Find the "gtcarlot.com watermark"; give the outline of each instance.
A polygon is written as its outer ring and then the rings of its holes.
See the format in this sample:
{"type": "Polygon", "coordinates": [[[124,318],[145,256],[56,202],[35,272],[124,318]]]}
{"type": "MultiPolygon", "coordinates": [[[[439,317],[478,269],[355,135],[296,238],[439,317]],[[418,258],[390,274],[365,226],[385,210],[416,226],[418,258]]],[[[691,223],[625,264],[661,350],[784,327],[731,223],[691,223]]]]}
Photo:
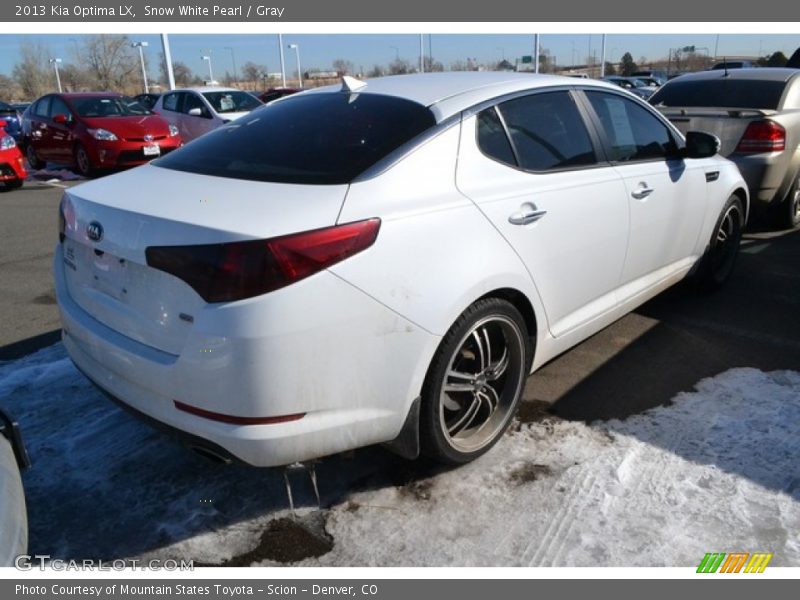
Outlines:
{"type": "Polygon", "coordinates": [[[50,555],[40,555],[20,555],[15,558],[14,565],[16,569],[23,571],[30,571],[34,569],[60,571],[123,571],[129,569],[137,570],[168,571],[194,571],[194,560],[153,559],[145,561],[136,559],[117,559],[108,561],[89,559],[75,560],[51,559],[50,555]]]}

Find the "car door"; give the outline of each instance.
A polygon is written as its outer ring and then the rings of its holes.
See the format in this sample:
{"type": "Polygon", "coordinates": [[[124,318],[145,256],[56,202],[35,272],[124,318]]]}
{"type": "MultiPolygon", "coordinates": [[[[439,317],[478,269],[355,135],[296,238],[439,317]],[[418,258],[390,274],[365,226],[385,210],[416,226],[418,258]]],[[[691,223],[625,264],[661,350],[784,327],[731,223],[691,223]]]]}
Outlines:
{"type": "Polygon", "coordinates": [[[50,103],[48,124],[49,134],[49,160],[61,163],[69,163],[72,159],[74,140],[73,131],[75,124],[74,117],[70,109],[61,97],[53,96],[50,103]],[[66,122],[60,123],[55,120],[57,115],[61,115],[67,119],[66,122]]]}
{"type": "Polygon", "coordinates": [[[182,108],[182,110],[186,133],[184,139],[192,140],[210,131],[216,127],[216,123],[210,110],[205,101],[195,92],[185,92],[185,96],[182,108]],[[192,111],[198,109],[201,113],[198,115],[188,114],[192,111]]]}
{"type": "Polygon", "coordinates": [[[167,121],[171,125],[177,127],[182,137],[184,133],[183,126],[183,116],[181,112],[181,108],[184,92],[171,92],[163,95],[155,104],[154,111],[167,121]]]}
{"type": "Polygon", "coordinates": [[[34,149],[38,157],[44,161],[51,160],[50,133],[48,125],[49,119],[49,108],[51,100],[51,96],[45,96],[37,101],[30,112],[31,128],[29,142],[34,149]]]}
{"type": "Polygon", "coordinates": [[[672,271],[683,267],[686,262],[693,261],[692,255],[703,223],[706,205],[706,180],[704,171],[698,162],[680,158],[677,151],[681,141],[661,117],[647,107],[620,94],[598,90],[585,90],[585,96],[593,113],[608,155],[625,184],[630,216],[630,233],[626,261],[622,276],[622,285],[634,284],[628,290],[629,295],[658,282],[672,271]]]}
{"type": "Polygon", "coordinates": [[[519,255],[529,271],[544,305],[551,333],[556,337],[571,332],[616,307],[615,292],[624,262],[628,229],[628,211],[624,185],[617,171],[600,156],[596,134],[587,127],[584,110],[568,89],[522,95],[463,119],[456,181],[458,188],[475,203],[519,255]]]}

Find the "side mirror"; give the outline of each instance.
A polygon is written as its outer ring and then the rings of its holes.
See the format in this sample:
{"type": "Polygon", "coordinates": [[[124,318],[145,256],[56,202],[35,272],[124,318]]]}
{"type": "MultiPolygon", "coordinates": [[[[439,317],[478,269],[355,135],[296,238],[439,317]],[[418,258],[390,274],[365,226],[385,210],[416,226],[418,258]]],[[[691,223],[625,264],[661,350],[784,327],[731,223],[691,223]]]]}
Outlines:
{"type": "Polygon", "coordinates": [[[68,116],[64,114],[56,114],[53,118],[53,122],[60,124],[66,124],[70,122],[70,120],[68,116]]]}
{"type": "Polygon", "coordinates": [[[689,131],[686,136],[686,145],[684,151],[685,157],[695,159],[712,157],[719,152],[721,145],[719,138],[714,135],[705,132],[697,131],[689,131]]]}
{"type": "Polygon", "coordinates": [[[191,116],[202,116],[202,109],[198,107],[196,107],[190,109],[187,114],[191,116]]]}

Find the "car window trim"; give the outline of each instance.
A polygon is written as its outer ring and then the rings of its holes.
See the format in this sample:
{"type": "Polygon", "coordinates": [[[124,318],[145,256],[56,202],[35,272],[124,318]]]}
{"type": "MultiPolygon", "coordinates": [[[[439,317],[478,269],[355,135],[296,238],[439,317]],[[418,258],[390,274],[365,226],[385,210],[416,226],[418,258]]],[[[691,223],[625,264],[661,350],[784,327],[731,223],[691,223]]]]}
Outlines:
{"type": "Polygon", "coordinates": [[[584,86],[576,89],[576,94],[585,107],[603,147],[608,163],[615,166],[661,162],[666,163],[684,159],[677,156],[669,156],[621,161],[613,159],[613,148],[601,120],[587,96],[583,92],[590,91],[610,94],[635,103],[643,108],[665,127],[668,133],[672,138],[678,151],[685,147],[685,140],[678,130],[659,112],[646,102],[628,93],[619,93],[614,90],[584,86]]]}
{"type": "Polygon", "coordinates": [[[488,155],[481,149],[477,139],[478,132],[476,120],[475,135],[475,141],[479,151],[487,158],[502,165],[524,173],[535,175],[544,175],[552,173],[573,172],[610,166],[610,161],[604,147],[589,121],[589,117],[581,102],[575,95],[573,86],[559,86],[542,89],[526,90],[505,95],[491,101],[483,102],[476,106],[485,106],[476,112],[473,107],[463,112],[465,120],[474,115],[476,116],[489,108],[493,108],[500,119],[517,164],[513,165],[501,161],[494,157],[488,155]],[[508,101],[539,94],[552,93],[556,92],[567,92],[573,99],[593,148],[595,159],[595,163],[584,165],[576,165],[543,170],[528,169],[521,166],[518,151],[509,133],[504,117],[498,107],[508,101]]]}

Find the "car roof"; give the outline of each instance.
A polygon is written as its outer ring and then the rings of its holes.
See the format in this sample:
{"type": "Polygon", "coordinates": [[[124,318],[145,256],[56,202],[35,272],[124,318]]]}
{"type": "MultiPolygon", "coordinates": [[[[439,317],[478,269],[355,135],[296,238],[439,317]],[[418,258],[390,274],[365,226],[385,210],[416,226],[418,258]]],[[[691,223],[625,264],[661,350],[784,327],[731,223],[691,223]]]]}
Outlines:
{"type": "Polygon", "coordinates": [[[170,90],[170,92],[181,92],[190,91],[199,93],[212,92],[229,92],[242,91],[235,88],[216,86],[197,86],[194,87],[177,88],[173,90],[170,90]]]}
{"type": "Polygon", "coordinates": [[[723,69],[718,69],[686,74],[682,75],[673,81],[709,80],[725,78],[731,80],[787,81],[793,77],[800,74],[800,70],[788,68],[775,68],[768,67],[764,68],[759,68],[729,69],[727,72],[723,69]]]}
{"type": "MultiPolygon", "coordinates": [[[[603,88],[618,91],[618,87],[602,81],[551,75],[508,72],[441,72],[436,73],[389,76],[365,80],[366,86],[357,90],[356,93],[370,93],[400,97],[416,102],[430,108],[437,117],[437,121],[441,121],[473,106],[500,96],[526,90],[532,90],[558,86],[603,88]]],[[[304,94],[340,92],[341,85],[334,85],[307,90],[304,94]]]]}
{"type": "Polygon", "coordinates": [[[121,97],[123,94],[116,92],[60,92],[51,94],[55,96],[60,96],[68,99],[73,98],[81,98],[104,97],[121,97]]]}

